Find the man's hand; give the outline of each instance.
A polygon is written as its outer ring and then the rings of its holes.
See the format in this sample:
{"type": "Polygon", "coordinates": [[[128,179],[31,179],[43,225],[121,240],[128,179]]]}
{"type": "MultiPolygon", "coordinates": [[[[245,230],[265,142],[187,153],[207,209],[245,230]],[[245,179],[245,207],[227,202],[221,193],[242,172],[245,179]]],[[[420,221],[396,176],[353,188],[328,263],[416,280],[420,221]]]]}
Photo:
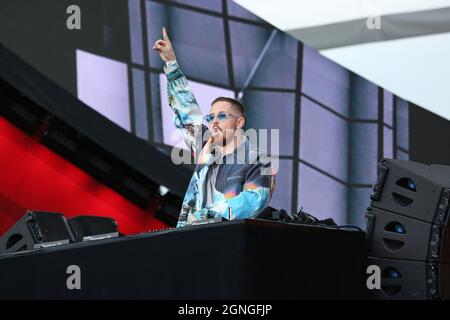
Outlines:
{"type": "Polygon", "coordinates": [[[163,34],[163,39],[158,39],[155,43],[152,49],[157,50],[161,58],[164,62],[175,60],[176,60],[176,57],[170,40],[167,34],[165,27],[164,26],[162,30],[163,34]]]}
{"type": "Polygon", "coordinates": [[[204,163],[212,161],[212,162],[216,161],[221,158],[221,157],[222,152],[219,146],[214,142],[215,140],[213,136],[210,136],[201,151],[199,158],[200,163],[204,163]],[[214,149],[215,154],[212,154],[212,153],[214,149]]]}
{"type": "Polygon", "coordinates": [[[215,146],[214,141],[214,136],[211,135],[208,139],[203,149],[206,154],[211,154],[212,151],[215,146]]]}

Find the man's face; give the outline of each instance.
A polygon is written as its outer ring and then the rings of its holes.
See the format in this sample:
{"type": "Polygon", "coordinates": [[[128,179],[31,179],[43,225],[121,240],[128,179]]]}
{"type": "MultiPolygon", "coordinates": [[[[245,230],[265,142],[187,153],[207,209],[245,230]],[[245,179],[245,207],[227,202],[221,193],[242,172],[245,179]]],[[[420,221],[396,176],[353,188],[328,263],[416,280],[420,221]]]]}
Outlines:
{"type": "Polygon", "coordinates": [[[210,124],[209,122],[209,128],[214,138],[214,143],[219,144],[224,144],[228,141],[231,141],[234,135],[235,130],[241,129],[243,125],[244,120],[242,116],[231,103],[224,101],[218,101],[211,106],[210,114],[214,114],[216,116],[210,124]],[[217,116],[221,112],[226,112],[229,116],[224,120],[220,121],[217,116]]]}

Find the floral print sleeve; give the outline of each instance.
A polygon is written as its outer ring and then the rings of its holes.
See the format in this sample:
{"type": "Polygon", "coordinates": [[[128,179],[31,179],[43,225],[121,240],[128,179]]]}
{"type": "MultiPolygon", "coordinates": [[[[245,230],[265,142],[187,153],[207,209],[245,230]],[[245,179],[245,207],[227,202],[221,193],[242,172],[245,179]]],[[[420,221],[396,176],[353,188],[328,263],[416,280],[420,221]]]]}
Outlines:
{"type": "Polygon", "coordinates": [[[188,82],[185,76],[182,72],[177,62],[173,62],[164,66],[164,71],[168,80],[167,84],[168,100],[169,105],[175,114],[174,119],[175,126],[182,132],[185,142],[190,150],[191,149],[195,158],[197,158],[203,145],[203,134],[208,128],[202,124],[203,116],[200,108],[188,84],[188,82]]]}

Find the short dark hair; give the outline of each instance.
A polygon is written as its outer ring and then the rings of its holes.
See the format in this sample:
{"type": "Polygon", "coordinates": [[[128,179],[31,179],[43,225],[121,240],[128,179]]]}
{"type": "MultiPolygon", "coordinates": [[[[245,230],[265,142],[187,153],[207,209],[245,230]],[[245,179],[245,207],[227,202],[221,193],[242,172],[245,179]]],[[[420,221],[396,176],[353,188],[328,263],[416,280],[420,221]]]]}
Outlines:
{"type": "Polygon", "coordinates": [[[211,105],[211,107],[214,103],[222,101],[223,102],[228,102],[238,110],[238,112],[244,115],[244,107],[241,103],[241,102],[235,99],[227,97],[221,97],[223,96],[215,98],[212,102],[211,105]]]}

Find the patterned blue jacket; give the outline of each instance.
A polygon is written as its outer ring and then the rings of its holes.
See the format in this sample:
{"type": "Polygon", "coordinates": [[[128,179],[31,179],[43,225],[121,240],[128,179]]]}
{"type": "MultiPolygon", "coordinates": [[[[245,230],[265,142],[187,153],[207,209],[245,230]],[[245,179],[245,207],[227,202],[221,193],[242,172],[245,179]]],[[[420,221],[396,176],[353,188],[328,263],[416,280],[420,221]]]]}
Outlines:
{"type": "Polygon", "coordinates": [[[202,152],[207,138],[210,133],[207,127],[203,123],[203,116],[188,83],[177,62],[173,62],[164,66],[164,71],[168,80],[168,102],[175,114],[174,121],[176,127],[182,132],[185,142],[191,150],[196,161],[196,166],[185,195],[178,221],[177,227],[182,227],[194,221],[216,218],[229,218],[229,208],[231,208],[232,219],[253,218],[268,205],[275,186],[275,181],[269,157],[256,149],[245,135],[243,140],[234,151],[231,157],[233,161],[230,165],[230,154],[225,162],[218,165],[218,169],[212,197],[213,201],[210,205],[204,206],[204,201],[206,189],[206,177],[211,164],[216,160],[213,155],[202,152]]]}

